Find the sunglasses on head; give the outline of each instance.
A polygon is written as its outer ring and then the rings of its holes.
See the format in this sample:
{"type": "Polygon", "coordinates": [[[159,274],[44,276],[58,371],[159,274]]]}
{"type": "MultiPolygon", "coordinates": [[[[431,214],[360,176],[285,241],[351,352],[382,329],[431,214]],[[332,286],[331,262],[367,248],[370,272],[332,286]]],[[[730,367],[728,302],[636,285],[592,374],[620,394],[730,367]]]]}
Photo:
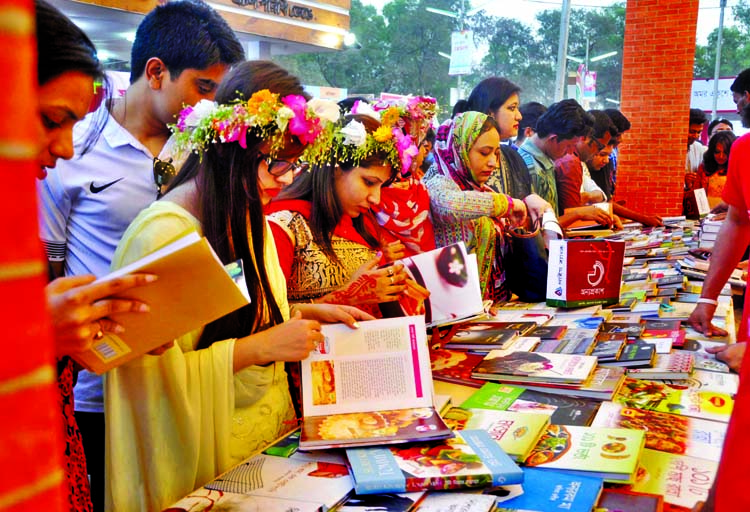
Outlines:
{"type": "Polygon", "coordinates": [[[266,154],[260,153],[261,158],[266,162],[269,174],[276,177],[280,177],[291,171],[292,171],[295,177],[305,171],[309,170],[309,164],[305,162],[290,161],[281,159],[274,158],[266,154]]]}
{"type": "Polygon", "coordinates": [[[155,157],[153,161],[153,171],[154,181],[158,190],[157,198],[161,197],[163,188],[167,186],[177,173],[171,158],[165,161],[155,157]]]}

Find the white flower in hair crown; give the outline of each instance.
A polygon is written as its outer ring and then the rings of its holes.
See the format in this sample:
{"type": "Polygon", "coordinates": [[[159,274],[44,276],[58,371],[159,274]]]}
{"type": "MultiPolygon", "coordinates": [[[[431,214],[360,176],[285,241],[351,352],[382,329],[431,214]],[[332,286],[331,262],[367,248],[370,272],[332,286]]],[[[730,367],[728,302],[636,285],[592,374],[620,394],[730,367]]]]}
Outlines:
{"type": "Polygon", "coordinates": [[[247,136],[249,132],[270,142],[273,155],[283,146],[286,133],[296,136],[303,145],[313,145],[319,141],[321,134],[329,132],[340,117],[338,106],[329,100],[316,100],[306,101],[304,97],[297,95],[289,95],[282,98],[277,94],[265,89],[256,92],[246,101],[242,100],[220,105],[207,100],[202,100],[192,107],[187,107],[180,113],[177,124],[169,126],[175,135],[175,148],[179,151],[203,153],[209,144],[238,142],[243,148],[247,148],[247,136]]]}

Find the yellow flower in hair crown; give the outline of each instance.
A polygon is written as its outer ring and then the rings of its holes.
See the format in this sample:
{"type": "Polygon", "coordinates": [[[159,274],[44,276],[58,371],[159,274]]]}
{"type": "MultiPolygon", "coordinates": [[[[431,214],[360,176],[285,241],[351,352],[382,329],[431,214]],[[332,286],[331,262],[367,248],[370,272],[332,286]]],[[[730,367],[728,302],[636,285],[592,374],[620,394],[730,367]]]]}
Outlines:
{"type": "Polygon", "coordinates": [[[386,162],[401,173],[409,169],[413,158],[418,153],[418,149],[412,142],[410,137],[404,134],[398,123],[399,117],[398,111],[381,115],[375,112],[365,103],[356,102],[350,114],[368,115],[380,121],[381,125],[372,133],[368,133],[363,123],[353,119],[344,125],[340,124],[333,127],[314,146],[310,146],[302,158],[313,164],[325,164],[337,161],[349,161],[356,165],[373,154],[383,152],[386,156],[386,162]]]}
{"type": "Polygon", "coordinates": [[[179,114],[178,123],[169,126],[175,135],[175,149],[179,152],[192,152],[203,153],[209,144],[238,142],[242,148],[247,148],[247,136],[249,132],[270,142],[272,156],[283,146],[285,134],[289,133],[297,137],[302,144],[311,145],[340,118],[338,106],[329,100],[314,99],[307,102],[304,97],[297,95],[280,96],[267,90],[262,90],[254,93],[247,101],[241,100],[221,105],[208,100],[202,100],[192,107],[187,107],[179,114]]]}

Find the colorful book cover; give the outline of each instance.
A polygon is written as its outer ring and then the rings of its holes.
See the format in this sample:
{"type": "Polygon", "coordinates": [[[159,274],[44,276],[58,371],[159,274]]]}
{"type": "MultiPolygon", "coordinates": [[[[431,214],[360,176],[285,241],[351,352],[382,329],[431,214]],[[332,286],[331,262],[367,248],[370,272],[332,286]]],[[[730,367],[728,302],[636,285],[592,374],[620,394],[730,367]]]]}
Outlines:
{"type": "MultiPolygon", "coordinates": [[[[495,510],[495,497],[487,494],[467,493],[463,493],[455,491],[430,491],[419,503],[417,509],[420,512],[490,512],[495,510]]],[[[393,510],[389,505],[388,507],[367,509],[368,510],[385,510],[389,511],[393,510]]]]}
{"type": "Polygon", "coordinates": [[[641,339],[648,341],[652,339],[671,339],[671,345],[675,347],[682,347],[685,342],[686,334],[684,330],[678,329],[674,330],[654,329],[646,327],[641,335],[641,339]]]}
{"type": "Polygon", "coordinates": [[[568,327],[565,325],[543,325],[537,327],[527,334],[531,336],[539,337],[543,340],[554,339],[561,339],[564,335],[568,327]]]}
{"type": "Polygon", "coordinates": [[[516,382],[551,382],[582,383],[591,375],[597,363],[597,358],[593,356],[566,354],[493,350],[486,355],[484,360],[476,367],[472,375],[475,378],[516,382]]]}
{"type": "Polygon", "coordinates": [[[417,443],[388,447],[353,448],[346,450],[357,494],[374,494],[392,492],[411,492],[425,490],[440,490],[485,487],[491,485],[514,484],[523,482],[523,472],[486,432],[479,430],[456,431],[455,437],[435,442],[417,443]]]}
{"type": "Polygon", "coordinates": [[[680,319],[673,319],[659,318],[657,319],[645,319],[644,324],[645,330],[652,331],[679,331],[681,323],[680,319]]]}
{"type": "Polygon", "coordinates": [[[656,411],[724,422],[729,422],[734,402],[733,398],[729,395],[713,392],[678,388],[662,382],[636,379],[627,377],[612,401],[634,408],[656,411]]]}
{"type": "Polygon", "coordinates": [[[601,333],[596,337],[596,342],[590,354],[598,358],[598,362],[602,363],[610,361],[616,361],[622,352],[627,343],[627,338],[625,334],[621,333],[609,333],[607,334],[601,333]]]}
{"type": "Polygon", "coordinates": [[[668,354],[656,354],[654,366],[650,368],[632,368],[628,369],[628,374],[636,378],[651,380],[680,379],[687,379],[693,370],[694,358],[691,353],[683,351],[673,351],[668,354]]]}
{"type": "Polygon", "coordinates": [[[607,322],[602,325],[601,331],[605,333],[625,333],[629,339],[634,339],[640,337],[644,329],[644,325],[639,323],[609,322],[607,322]]]}
{"type": "MultiPolygon", "coordinates": [[[[334,510],[337,512],[365,512],[378,511],[409,512],[413,510],[426,499],[427,491],[407,493],[395,493],[372,495],[353,495],[342,505],[334,510]]],[[[297,512],[296,510],[290,509],[283,512],[297,512]]]]}
{"type": "Polygon", "coordinates": [[[512,340],[522,332],[519,328],[527,330],[535,325],[532,323],[523,328],[523,323],[499,322],[494,323],[488,322],[472,322],[474,323],[464,325],[456,330],[451,338],[444,346],[445,349],[452,350],[467,350],[488,352],[490,350],[503,348],[506,343],[512,340]]]}
{"type": "Polygon", "coordinates": [[[562,346],[558,348],[557,352],[560,353],[570,354],[589,355],[593,348],[595,341],[596,331],[591,329],[573,328],[568,330],[562,339],[562,346]]]}
{"type": "Polygon", "coordinates": [[[619,488],[607,488],[602,491],[600,499],[597,505],[597,512],[663,512],[663,497],[659,495],[631,491],[619,488]]]}
{"type": "Polygon", "coordinates": [[[527,466],[575,471],[588,476],[593,476],[615,483],[630,483],[634,480],[639,458],[645,442],[645,432],[620,428],[565,426],[560,425],[550,425],[525,462],[527,466]]]}
{"type": "Polygon", "coordinates": [[[694,369],[688,378],[680,380],[666,380],[665,382],[676,388],[708,391],[735,396],[738,390],[739,382],[739,375],[734,373],[727,373],[694,369]]]}
{"type": "Polygon", "coordinates": [[[718,463],[704,459],[682,455],[677,455],[645,448],[641,457],[641,461],[637,479],[630,487],[632,491],[663,495],[665,503],[677,505],[691,509],[699,501],[705,501],[714,479],[718,467],[718,463]]]}
{"type": "Polygon", "coordinates": [[[528,413],[540,413],[549,415],[552,424],[581,425],[588,425],[591,421],[599,407],[599,402],[593,399],[572,397],[531,390],[521,387],[508,384],[486,383],[483,387],[467,399],[460,407],[467,409],[482,409],[505,410],[528,413]]]}
{"type": "Polygon", "coordinates": [[[527,467],[524,472],[523,494],[513,496],[508,499],[499,492],[505,488],[490,489],[483,491],[498,495],[496,512],[527,510],[532,511],[551,511],[562,510],[572,512],[591,512],[600,496],[604,481],[600,478],[587,476],[549,469],[542,469],[527,467]]]}
{"type": "Polygon", "coordinates": [[[726,345],[726,342],[718,341],[712,341],[692,339],[687,339],[681,349],[692,352],[695,357],[695,368],[708,371],[721,372],[729,372],[732,370],[725,363],[717,360],[715,355],[707,352],[706,349],[713,347],[722,347],[726,345]]]}
{"type": "Polygon", "coordinates": [[[476,409],[468,409],[453,407],[443,415],[444,420],[454,431],[461,430],[484,430],[496,441],[505,452],[519,462],[524,461],[550,423],[550,415],[541,413],[527,413],[504,410],[476,409]]]}
{"type": "Polygon", "coordinates": [[[485,383],[485,381],[472,378],[471,374],[476,366],[484,359],[484,354],[474,354],[463,351],[457,351],[441,349],[431,349],[430,354],[431,366],[433,378],[435,380],[454,383],[479,388],[485,383]]]}
{"type": "Polygon", "coordinates": [[[726,423],[659,412],[630,408],[623,405],[611,402],[603,402],[593,421],[592,426],[619,428],[627,428],[644,431],[646,436],[646,448],[677,454],[682,454],[704,458],[715,461],[719,460],[727,428],[726,423]]]}
{"type": "Polygon", "coordinates": [[[626,345],[616,360],[608,362],[605,364],[630,368],[644,368],[652,367],[655,362],[656,351],[654,346],[647,343],[635,342],[626,345]]]}
{"type": "Polygon", "coordinates": [[[589,379],[580,385],[546,384],[525,384],[526,389],[536,390],[548,393],[588,398],[594,398],[600,400],[611,400],[622,384],[626,376],[626,369],[618,367],[598,366],[589,379]]]}

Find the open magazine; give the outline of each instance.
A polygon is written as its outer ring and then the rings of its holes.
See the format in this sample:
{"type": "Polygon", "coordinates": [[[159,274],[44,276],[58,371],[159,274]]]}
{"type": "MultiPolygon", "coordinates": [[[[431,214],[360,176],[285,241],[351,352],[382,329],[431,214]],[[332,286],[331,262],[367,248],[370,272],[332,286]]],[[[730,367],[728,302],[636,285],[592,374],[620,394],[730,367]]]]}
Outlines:
{"type": "Polygon", "coordinates": [[[445,324],[475,316],[484,312],[476,255],[467,253],[464,243],[460,242],[399,260],[395,263],[402,263],[410,279],[407,283],[407,289],[398,302],[381,304],[381,309],[386,317],[417,315],[424,315],[428,327],[445,324]]]}
{"type": "Polygon", "coordinates": [[[433,388],[424,317],[413,316],[362,322],[357,330],[340,324],[323,326],[324,342],[301,363],[302,402],[304,412],[300,448],[311,449],[396,443],[426,439],[440,439],[452,436],[450,429],[444,424],[433,404],[433,388]]]}

